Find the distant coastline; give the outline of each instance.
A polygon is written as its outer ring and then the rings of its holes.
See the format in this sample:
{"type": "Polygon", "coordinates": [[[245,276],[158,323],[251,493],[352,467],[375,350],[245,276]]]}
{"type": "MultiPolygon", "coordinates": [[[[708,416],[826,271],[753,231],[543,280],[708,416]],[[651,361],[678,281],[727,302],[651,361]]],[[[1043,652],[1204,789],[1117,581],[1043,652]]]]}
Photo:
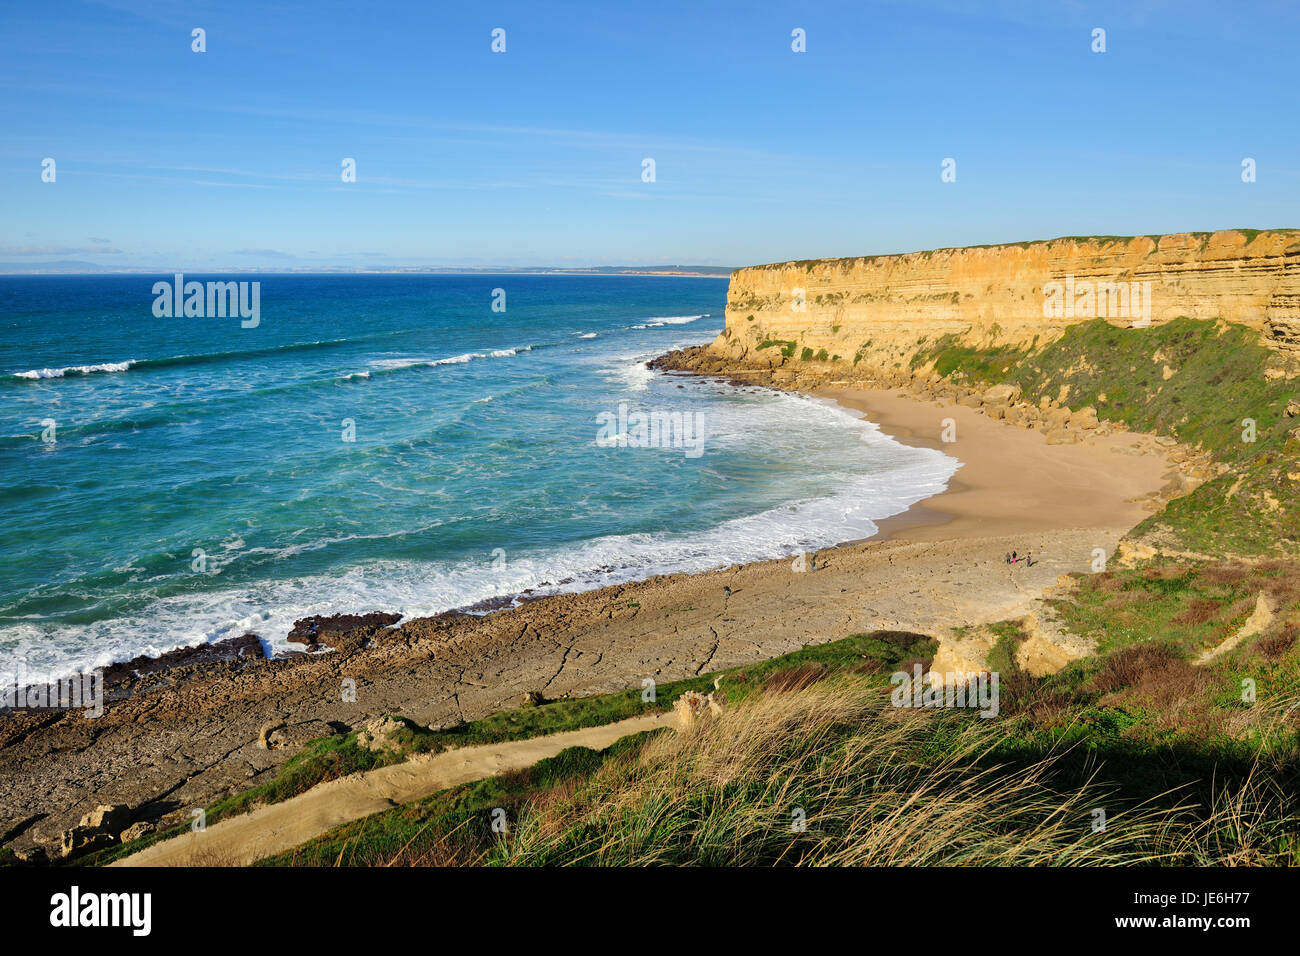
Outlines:
{"type": "Polygon", "coordinates": [[[21,263],[0,263],[0,277],[75,275],[162,275],[178,271],[201,275],[228,274],[297,275],[486,275],[608,276],[689,277],[727,279],[734,270],[730,267],[675,265],[659,267],[634,266],[586,267],[396,267],[387,269],[365,268],[248,268],[188,267],[183,269],[161,268],[109,268],[86,262],[63,262],[36,264],[20,268],[21,263]]]}

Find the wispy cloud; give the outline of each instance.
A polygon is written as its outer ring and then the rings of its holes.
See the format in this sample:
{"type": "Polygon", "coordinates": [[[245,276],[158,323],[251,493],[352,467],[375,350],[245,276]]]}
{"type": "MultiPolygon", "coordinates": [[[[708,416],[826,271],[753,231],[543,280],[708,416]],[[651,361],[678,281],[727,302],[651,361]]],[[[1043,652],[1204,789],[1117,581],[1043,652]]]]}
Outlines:
{"type": "Polygon", "coordinates": [[[121,250],[116,248],[105,248],[101,246],[56,246],[27,245],[12,247],[0,247],[0,256],[11,256],[26,257],[83,254],[121,254],[121,250]]]}
{"type": "Polygon", "coordinates": [[[240,249],[230,251],[228,255],[245,256],[250,256],[262,258],[280,258],[297,259],[299,257],[291,253],[279,250],[271,249],[240,249]]]}

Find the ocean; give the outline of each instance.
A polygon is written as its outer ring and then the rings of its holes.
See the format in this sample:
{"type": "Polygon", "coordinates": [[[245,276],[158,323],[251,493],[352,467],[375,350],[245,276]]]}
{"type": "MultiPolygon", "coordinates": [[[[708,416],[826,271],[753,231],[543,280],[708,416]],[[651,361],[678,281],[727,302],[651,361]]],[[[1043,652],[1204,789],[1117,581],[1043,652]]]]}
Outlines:
{"type": "Polygon", "coordinates": [[[184,277],[260,282],[259,318],[156,315],[154,284],[172,276],[0,277],[0,680],[59,674],[252,632],[272,651],[283,650],[293,621],[306,615],[381,610],[420,616],[512,595],[572,590],[793,554],[875,534],[877,521],[943,490],[959,463],[940,452],[903,446],[854,414],[814,399],[653,372],[644,363],[671,348],[707,342],[722,329],[727,282],[708,278],[510,275],[261,275],[184,277]]]}

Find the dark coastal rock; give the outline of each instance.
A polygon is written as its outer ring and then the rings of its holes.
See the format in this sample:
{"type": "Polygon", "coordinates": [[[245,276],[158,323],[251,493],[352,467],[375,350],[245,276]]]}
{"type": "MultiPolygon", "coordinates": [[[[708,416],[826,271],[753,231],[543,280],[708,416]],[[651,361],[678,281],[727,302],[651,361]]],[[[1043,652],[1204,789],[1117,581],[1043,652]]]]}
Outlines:
{"type": "Polygon", "coordinates": [[[260,639],[255,634],[247,633],[242,636],[196,646],[169,651],[156,657],[140,656],[128,661],[114,664],[104,669],[103,676],[106,687],[114,687],[129,681],[181,667],[202,666],[247,659],[260,660],[265,657],[260,639]]]}
{"type": "Polygon", "coordinates": [[[15,858],[21,863],[32,865],[45,865],[50,861],[46,849],[38,844],[30,846],[16,847],[14,851],[15,858]]]}
{"type": "Polygon", "coordinates": [[[467,606],[449,611],[443,614],[480,615],[502,610],[514,606],[515,598],[509,595],[501,595],[484,599],[467,606]]]}
{"type": "Polygon", "coordinates": [[[289,642],[303,644],[315,650],[321,645],[337,649],[351,645],[357,637],[388,627],[402,619],[402,614],[383,612],[372,612],[360,615],[340,614],[325,616],[316,615],[297,620],[287,638],[289,642]]]}
{"type": "Polygon", "coordinates": [[[647,363],[649,368],[659,371],[670,372],[699,372],[704,370],[700,367],[708,363],[709,358],[705,346],[693,346],[682,349],[671,351],[654,359],[647,363]]]}

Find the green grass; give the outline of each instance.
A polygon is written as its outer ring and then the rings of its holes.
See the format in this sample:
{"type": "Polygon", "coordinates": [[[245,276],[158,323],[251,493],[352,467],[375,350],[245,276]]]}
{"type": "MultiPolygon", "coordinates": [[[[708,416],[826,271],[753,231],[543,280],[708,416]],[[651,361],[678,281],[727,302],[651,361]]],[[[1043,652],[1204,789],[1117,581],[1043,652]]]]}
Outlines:
{"type": "Polygon", "coordinates": [[[1004,380],[1024,358],[1025,353],[1013,347],[1005,346],[983,349],[962,344],[956,335],[951,334],[942,337],[929,347],[915,353],[910,361],[911,368],[915,369],[929,361],[933,361],[935,371],[945,377],[956,377],[966,381],[991,384],[1004,380]]]}
{"type": "Polygon", "coordinates": [[[987,663],[990,671],[1010,675],[1020,672],[1015,660],[1016,651],[1025,638],[1020,626],[1014,622],[1001,622],[990,627],[997,638],[988,655],[987,663]]]}
{"type": "Polygon", "coordinates": [[[1134,569],[1119,569],[1077,576],[1077,586],[1067,598],[1048,602],[1071,632],[1093,639],[1103,651],[1156,640],[1167,641],[1189,656],[1214,647],[1236,632],[1254,610],[1258,596],[1263,592],[1279,619],[1300,621],[1300,565],[1290,561],[1241,562],[1231,560],[1210,562],[1158,563],[1134,569]]]}
{"type": "Polygon", "coordinates": [[[505,810],[507,826],[514,824],[524,803],[547,791],[586,779],[607,761],[635,752],[649,736],[663,731],[652,731],[623,738],[601,752],[583,747],[569,748],[522,771],[499,775],[443,791],[427,798],[344,825],[292,851],[259,861],[258,866],[374,865],[396,861],[429,865],[472,861],[471,854],[501,838],[492,828],[494,810],[505,810]]]}
{"type": "Polygon", "coordinates": [[[787,358],[792,357],[797,346],[797,342],[788,340],[764,340],[755,347],[760,350],[773,347],[780,347],[781,354],[787,358]]]}

